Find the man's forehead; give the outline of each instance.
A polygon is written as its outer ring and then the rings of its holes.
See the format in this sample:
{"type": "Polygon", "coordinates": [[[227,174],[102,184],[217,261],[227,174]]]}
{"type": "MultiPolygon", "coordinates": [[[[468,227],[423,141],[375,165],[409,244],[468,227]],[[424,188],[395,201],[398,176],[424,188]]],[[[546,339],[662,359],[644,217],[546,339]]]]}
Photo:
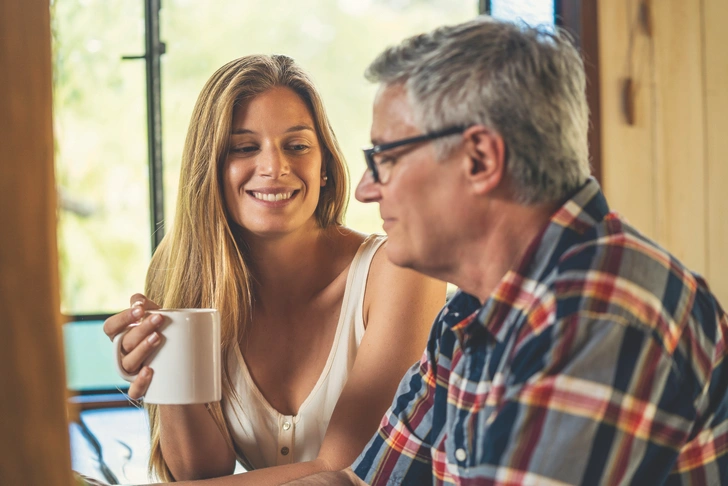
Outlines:
{"type": "Polygon", "coordinates": [[[375,109],[378,107],[382,108],[393,105],[400,107],[405,106],[409,109],[409,101],[407,95],[407,91],[405,87],[402,83],[398,83],[394,84],[381,84],[378,89],[374,99],[375,109]]]}
{"type": "Polygon", "coordinates": [[[391,85],[380,85],[375,97],[374,103],[372,127],[371,133],[373,142],[381,142],[380,137],[391,138],[389,133],[406,134],[418,132],[414,122],[414,114],[404,85],[400,83],[391,85]]]}

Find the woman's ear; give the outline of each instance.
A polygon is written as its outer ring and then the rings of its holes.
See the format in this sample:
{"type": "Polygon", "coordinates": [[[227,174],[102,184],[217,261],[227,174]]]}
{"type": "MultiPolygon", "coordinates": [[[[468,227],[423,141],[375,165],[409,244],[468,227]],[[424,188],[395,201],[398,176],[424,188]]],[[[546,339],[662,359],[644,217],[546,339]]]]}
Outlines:
{"type": "Polygon", "coordinates": [[[320,186],[323,187],[326,185],[328,178],[328,177],[325,172],[322,172],[321,175],[321,181],[320,186]]]}
{"type": "Polygon", "coordinates": [[[504,140],[499,133],[482,125],[476,125],[469,127],[464,133],[465,161],[468,179],[476,194],[486,194],[498,187],[504,176],[506,151],[504,140]]]}

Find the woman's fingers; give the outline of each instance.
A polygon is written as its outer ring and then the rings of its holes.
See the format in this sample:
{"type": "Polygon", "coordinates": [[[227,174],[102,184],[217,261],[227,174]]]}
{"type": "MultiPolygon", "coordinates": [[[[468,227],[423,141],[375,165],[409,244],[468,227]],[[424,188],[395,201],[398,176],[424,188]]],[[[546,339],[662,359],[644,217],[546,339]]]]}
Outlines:
{"type": "Polygon", "coordinates": [[[136,305],[141,305],[145,309],[159,309],[159,307],[156,303],[149,299],[142,294],[138,293],[130,296],[130,306],[133,307],[136,305]]]}
{"type": "Polygon", "coordinates": [[[140,305],[135,305],[130,308],[110,317],[104,322],[103,329],[104,333],[112,340],[118,334],[126,329],[130,325],[138,321],[144,314],[144,308],[140,305]]]}
{"type": "Polygon", "coordinates": [[[132,374],[136,373],[142,366],[147,357],[161,344],[162,338],[160,333],[155,331],[150,334],[142,341],[132,348],[126,355],[122,357],[121,362],[122,367],[127,373],[132,374]]]}
{"type": "Polygon", "coordinates": [[[123,337],[121,345],[121,349],[123,354],[131,353],[134,350],[154,333],[158,331],[164,322],[164,317],[159,314],[151,314],[143,318],[138,325],[132,327],[123,337]]]}
{"type": "Polygon", "coordinates": [[[131,384],[129,388],[128,393],[129,397],[134,399],[138,399],[142,397],[146,392],[152,379],[153,373],[152,369],[146,366],[142,368],[137,377],[131,384]]]}
{"type": "MultiPolygon", "coordinates": [[[[108,318],[105,322],[103,328],[104,333],[112,340],[116,335],[125,330],[132,324],[139,322],[148,310],[160,308],[156,303],[146,298],[143,294],[138,293],[131,296],[130,301],[130,308],[108,318]]],[[[124,350],[130,349],[125,340],[124,350]]]]}
{"type": "Polygon", "coordinates": [[[121,366],[129,374],[139,373],[131,384],[128,393],[131,398],[138,399],[146,393],[152,378],[153,372],[148,366],[143,366],[144,361],[151,355],[162,342],[162,337],[159,330],[164,321],[163,317],[157,314],[151,315],[146,314],[146,310],[159,309],[158,305],[139,293],[130,296],[130,308],[115,315],[106,320],[103,327],[104,332],[111,340],[120,333],[128,329],[121,342],[121,349],[122,353],[121,366]]]}

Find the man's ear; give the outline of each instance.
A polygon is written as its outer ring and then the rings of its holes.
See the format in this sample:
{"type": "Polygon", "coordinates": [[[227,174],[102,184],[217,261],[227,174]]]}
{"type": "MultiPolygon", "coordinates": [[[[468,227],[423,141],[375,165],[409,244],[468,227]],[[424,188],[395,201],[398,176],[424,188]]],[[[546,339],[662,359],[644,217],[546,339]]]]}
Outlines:
{"type": "Polygon", "coordinates": [[[466,168],[468,172],[467,176],[473,190],[478,194],[486,194],[497,188],[504,177],[506,152],[505,142],[499,133],[482,125],[475,125],[470,127],[464,132],[465,144],[466,168]]]}

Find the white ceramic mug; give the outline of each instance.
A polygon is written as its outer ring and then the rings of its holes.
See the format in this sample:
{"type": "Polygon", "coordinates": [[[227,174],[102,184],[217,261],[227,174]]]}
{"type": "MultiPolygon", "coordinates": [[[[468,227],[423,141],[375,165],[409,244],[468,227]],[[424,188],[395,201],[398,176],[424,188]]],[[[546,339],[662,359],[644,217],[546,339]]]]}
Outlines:
{"type": "MultiPolygon", "coordinates": [[[[145,402],[156,404],[188,404],[207,403],[221,400],[221,336],[219,312],[215,309],[162,309],[146,311],[150,314],[161,314],[166,321],[158,328],[162,341],[156,351],[143,363],[153,369],[153,377],[144,398],[145,402]]],[[[122,353],[121,344],[125,331],[114,337],[114,345],[117,370],[121,377],[130,382],[137,378],[124,370],[121,364],[122,353]]]]}

